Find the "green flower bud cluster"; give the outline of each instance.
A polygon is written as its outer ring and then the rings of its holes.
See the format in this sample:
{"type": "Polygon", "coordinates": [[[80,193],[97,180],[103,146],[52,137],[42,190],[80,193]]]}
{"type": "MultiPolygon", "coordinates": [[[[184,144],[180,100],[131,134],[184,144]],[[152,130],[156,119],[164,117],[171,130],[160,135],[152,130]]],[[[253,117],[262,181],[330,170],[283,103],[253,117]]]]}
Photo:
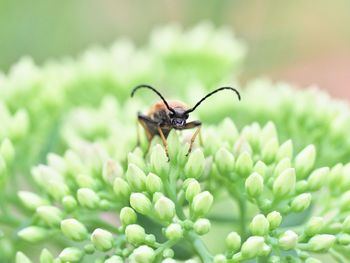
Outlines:
{"type": "Polygon", "coordinates": [[[194,262],[242,262],[246,261],[287,262],[318,262],[326,252],[327,258],[348,259],[347,250],[350,244],[350,166],[347,162],[350,151],[347,134],[350,117],[349,107],[317,90],[296,91],[286,84],[273,85],[265,80],[254,81],[245,89],[240,103],[232,104],[232,96],[225,97],[214,106],[204,103],[198,113],[205,126],[202,130],[203,144],[196,140],[191,154],[187,157],[189,142],[186,132],[181,133],[171,132],[167,138],[169,159],[159,138],[153,138],[149,148],[145,134],[140,132],[138,145],[135,118],[137,111],[146,112],[150,105],[142,102],[142,97],[129,100],[130,88],[140,82],[171,83],[179,88],[175,93],[191,105],[197,102],[197,97],[224,79],[229,80],[238,70],[245,53],[245,47],[226,29],[215,30],[210,24],[205,23],[184,32],[178,26],[169,26],[154,31],[148,44],[140,50],[128,41],[120,40],[109,48],[96,48],[89,50],[76,59],[49,63],[39,68],[27,57],[10,69],[8,76],[0,75],[0,189],[0,249],[1,261],[28,263],[97,262],[194,262]],[[230,228],[225,235],[216,231],[225,223],[230,228]],[[226,116],[236,116],[236,124],[231,120],[226,116]],[[38,248],[43,249],[39,255],[33,255],[38,248]]]}

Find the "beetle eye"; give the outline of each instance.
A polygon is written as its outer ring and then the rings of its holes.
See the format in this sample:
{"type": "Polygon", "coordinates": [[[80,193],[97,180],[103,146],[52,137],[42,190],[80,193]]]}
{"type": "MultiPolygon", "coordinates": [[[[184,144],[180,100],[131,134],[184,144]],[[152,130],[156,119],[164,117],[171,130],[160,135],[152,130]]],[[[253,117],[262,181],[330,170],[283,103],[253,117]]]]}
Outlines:
{"type": "Polygon", "coordinates": [[[189,115],[187,114],[184,116],[186,120],[187,118],[188,120],[189,115]]]}
{"type": "Polygon", "coordinates": [[[170,118],[173,118],[174,117],[174,113],[172,112],[170,112],[169,115],[170,118]]]}

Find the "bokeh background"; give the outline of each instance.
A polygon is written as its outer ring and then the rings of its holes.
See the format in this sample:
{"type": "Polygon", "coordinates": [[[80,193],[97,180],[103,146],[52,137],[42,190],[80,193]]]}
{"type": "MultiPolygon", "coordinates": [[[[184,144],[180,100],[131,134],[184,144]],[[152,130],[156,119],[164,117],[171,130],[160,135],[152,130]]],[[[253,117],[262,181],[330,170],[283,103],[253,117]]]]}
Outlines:
{"type": "Polygon", "coordinates": [[[133,0],[126,1],[116,0],[107,0],[95,1],[91,0],[59,1],[36,0],[32,1],[0,0],[0,70],[7,72],[12,64],[25,55],[31,55],[37,63],[41,64],[49,58],[59,58],[69,55],[76,55],[90,46],[111,44],[116,38],[127,37],[141,45],[147,40],[149,34],[154,27],[171,22],[177,22],[184,26],[189,27],[203,20],[208,20],[219,26],[226,25],[233,29],[241,39],[245,40],[249,50],[241,80],[243,82],[259,76],[267,76],[275,80],[285,80],[303,87],[314,84],[328,90],[333,96],[350,98],[350,0],[295,0],[291,1],[269,0],[228,0],[206,1],[199,0],[155,1],[133,0]]]}

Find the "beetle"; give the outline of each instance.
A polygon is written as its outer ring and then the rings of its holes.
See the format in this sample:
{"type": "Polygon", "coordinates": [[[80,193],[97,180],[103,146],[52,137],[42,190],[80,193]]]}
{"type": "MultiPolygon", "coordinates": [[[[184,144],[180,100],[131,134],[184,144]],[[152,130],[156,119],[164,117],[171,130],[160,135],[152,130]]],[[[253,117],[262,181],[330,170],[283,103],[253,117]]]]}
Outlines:
{"type": "MultiPolygon", "coordinates": [[[[136,91],[142,88],[150,89],[162,99],[155,103],[150,109],[147,115],[145,115],[139,112],[137,116],[138,121],[144,129],[150,146],[150,144],[154,136],[160,136],[165,149],[165,151],[168,157],[168,147],[166,139],[172,129],[181,130],[197,128],[191,138],[189,148],[186,157],[190,154],[195,140],[200,131],[202,123],[197,120],[187,122],[190,113],[194,111],[202,102],[215,93],[227,89],[234,91],[237,95],[239,100],[241,100],[240,93],[235,89],[231,87],[221,87],[209,93],[196,103],[194,107],[188,108],[183,102],[174,100],[170,101],[167,101],[160,92],[151,86],[146,84],[141,84],[134,88],[131,93],[131,97],[133,97],[136,91]]],[[[139,142],[139,135],[138,137],[138,144],[139,142]]]]}

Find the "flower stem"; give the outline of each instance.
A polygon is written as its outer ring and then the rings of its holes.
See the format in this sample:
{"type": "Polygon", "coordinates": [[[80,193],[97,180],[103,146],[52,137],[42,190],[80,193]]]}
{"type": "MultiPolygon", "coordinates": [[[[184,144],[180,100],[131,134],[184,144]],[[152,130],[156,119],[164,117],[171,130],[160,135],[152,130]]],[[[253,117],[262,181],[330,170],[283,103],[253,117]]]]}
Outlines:
{"type": "Polygon", "coordinates": [[[201,259],[203,263],[211,263],[213,262],[213,258],[206,246],[202,240],[198,235],[191,231],[187,233],[186,237],[192,244],[195,250],[201,259]]]}

